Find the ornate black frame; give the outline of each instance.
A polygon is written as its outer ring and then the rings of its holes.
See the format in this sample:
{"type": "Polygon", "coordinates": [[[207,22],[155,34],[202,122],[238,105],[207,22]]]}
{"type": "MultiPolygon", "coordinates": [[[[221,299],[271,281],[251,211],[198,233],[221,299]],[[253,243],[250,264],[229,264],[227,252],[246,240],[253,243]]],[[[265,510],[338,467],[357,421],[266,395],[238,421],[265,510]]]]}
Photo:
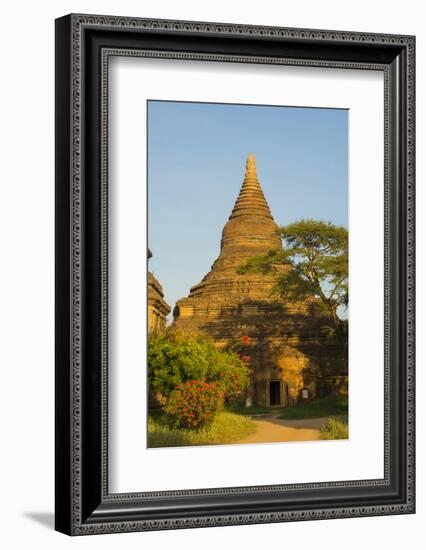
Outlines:
{"type": "Polygon", "coordinates": [[[56,530],[74,535],[362,516],[414,513],[414,227],[415,37],[388,35],[180,21],[158,20],[72,14],[56,20],[56,530]],[[385,395],[385,474],[383,479],[357,481],[147,493],[109,494],[107,483],[107,174],[107,83],[108,57],[112,55],[122,55],[237,62],[289,64],[383,71],[385,79],[385,395]]]}

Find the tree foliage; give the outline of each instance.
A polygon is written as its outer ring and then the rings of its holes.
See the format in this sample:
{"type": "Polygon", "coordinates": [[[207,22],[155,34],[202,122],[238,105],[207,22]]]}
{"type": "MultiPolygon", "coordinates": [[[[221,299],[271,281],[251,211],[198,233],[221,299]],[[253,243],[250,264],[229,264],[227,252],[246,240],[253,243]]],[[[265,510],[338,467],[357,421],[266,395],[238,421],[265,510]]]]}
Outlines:
{"type": "Polygon", "coordinates": [[[334,334],[339,341],[347,341],[347,322],[338,316],[338,309],[346,308],[348,304],[348,231],[343,227],[336,226],[329,222],[306,219],[279,228],[279,233],[285,246],[281,249],[271,251],[266,255],[249,259],[247,263],[239,269],[239,273],[245,273],[254,272],[266,274],[274,273],[276,277],[275,292],[285,299],[296,301],[309,298],[317,300],[332,317],[334,326],[333,330],[334,334]]]}

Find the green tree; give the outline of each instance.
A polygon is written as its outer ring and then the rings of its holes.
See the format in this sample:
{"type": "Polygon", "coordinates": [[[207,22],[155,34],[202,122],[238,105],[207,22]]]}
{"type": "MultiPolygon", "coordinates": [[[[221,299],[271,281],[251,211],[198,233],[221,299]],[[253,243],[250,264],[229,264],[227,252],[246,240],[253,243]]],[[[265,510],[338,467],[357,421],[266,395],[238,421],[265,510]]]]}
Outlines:
{"type": "Polygon", "coordinates": [[[168,329],[163,332],[151,335],[148,339],[148,381],[150,392],[159,393],[167,399],[175,388],[189,381],[200,381],[208,383],[215,383],[223,394],[225,399],[229,400],[239,396],[249,383],[249,370],[242,359],[234,352],[220,350],[215,347],[213,341],[204,335],[195,335],[189,336],[172,329],[168,329]]]}
{"type": "Polygon", "coordinates": [[[265,255],[249,259],[245,265],[238,269],[239,274],[253,272],[276,275],[276,285],[274,290],[283,298],[296,301],[302,299],[312,298],[317,300],[331,317],[333,322],[332,333],[340,343],[347,343],[347,321],[339,316],[338,311],[346,308],[348,304],[348,231],[343,227],[337,226],[329,222],[305,219],[279,228],[279,233],[283,241],[284,247],[278,250],[273,250],[265,255]]]}

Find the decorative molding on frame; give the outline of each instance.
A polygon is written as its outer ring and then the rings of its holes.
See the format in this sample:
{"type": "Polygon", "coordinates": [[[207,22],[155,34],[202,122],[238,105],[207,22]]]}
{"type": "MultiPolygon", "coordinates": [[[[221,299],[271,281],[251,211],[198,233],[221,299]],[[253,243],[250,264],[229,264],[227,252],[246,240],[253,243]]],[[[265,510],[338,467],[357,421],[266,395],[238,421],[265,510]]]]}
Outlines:
{"type": "Polygon", "coordinates": [[[247,514],[240,514],[218,515],[206,517],[197,517],[185,519],[134,521],[111,523],[105,523],[77,526],[74,534],[78,535],[122,533],[126,532],[162,530],[225,526],[268,523],[276,523],[325,519],[351,518],[413,513],[413,509],[406,505],[386,506],[347,507],[341,508],[311,510],[292,512],[255,513],[247,514]]]}
{"type": "MultiPolygon", "coordinates": [[[[71,175],[71,335],[71,365],[72,405],[71,428],[72,464],[71,468],[72,496],[72,532],[77,535],[244,524],[255,523],[296,521],[409,513],[414,510],[414,239],[415,103],[414,80],[415,76],[414,37],[410,36],[256,26],[85,15],[71,15],[71,96],[72,100],[71,113],[72,166],[71,175]],[[164,520],[130,521],[84,524],[81,501],[81,453],[82,431],[81,427],[82,307],[82,154],[82,77],[81,72],[82,28],[98,26],[129,30],[172,31],[177,33],[259,37],[266,40],[286,39],[323,41],[338,44],[347,43],[402,46],[407,48],[407,102],[408,106],[407,153],[407,200],[406,223],[408,238],[406,245],[407,263],[407,388],[407,498],[404,504],[388,506],[345,507],[330,509],[313,509],[302,511],[220,515],[164,520]]],[[[110,56],[131,56],[208,61],[229,61],[243,63],[263,63],[351,69],[382,70],[385,76],[385,157],[389,159],[391,132],[389,115],[391,99],[389,85],[389,68],[385,65],[281,58],[185,53],[145,50],[104,49],[102,60],[102,122],[101,135],[102,181],[101,200],[102,280],[101,284],[102,302],[102,446],[103,452],[102,483],[103,498],[109,500],[140,499],[147,496],[247,494],[261,490],[280,491],[323,487],[327,488],[387,485],[389,473],[389,349],[391,344],[389,333],[389,264],[390,250],[389,229],[391,222],[388,163],[385,162],[385,351],[385,476],[383,480],[369,480],[306,484],[147,493],[108,494],[107,433],[108,409],[108,357],[107,348],[108,282],[108,219],[107,215],[108,175],[107,129],[108,117],[108,60],[110,56]]]]}
{"type": "Polygon", "coordinates": [[[275,27],[271,26],[260,26],[207,22],[155,19],[135,18],[116,16],[104,16],[80,14],[73,14],[73,30],[78,33],[83,25],[98,26],[131,30],[174,31],[178,32],[214,34],[218,35],[259,37],[264,39],[285,38],[298,40],[303,39],[310,40],[352,43],[405,45],[414,47],[414,37],[409,35],[380,34],[372,33],[309,29],[275,27]]]}

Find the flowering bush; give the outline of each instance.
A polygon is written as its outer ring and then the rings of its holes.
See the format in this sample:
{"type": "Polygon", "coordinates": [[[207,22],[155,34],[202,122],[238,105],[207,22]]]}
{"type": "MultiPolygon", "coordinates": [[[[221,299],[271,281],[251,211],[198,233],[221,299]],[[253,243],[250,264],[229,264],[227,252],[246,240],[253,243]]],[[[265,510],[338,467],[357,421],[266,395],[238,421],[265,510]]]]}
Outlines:
{"type": "Polygon", "coordinates": [[[222,389],[214,382],[207,382],[199,380],[191,380],[179,385],[171,393],[165,407],[165,411],[172,419],[173,426],[177,428],[190,429],[199,429],[209,424],[213,419],[215,414],[222,407],[224,394],[222,389]]]}
{"type": "Polygon", "coordinates": [[[150,394],[156,397],[160,396],[164,410],[172,421],[173,427],[191,429],[195,430],[209,423],[225,401],[229,403],[243,398],[243,393],[250,381],[249,356],[216,348],[213,341],[204,335],[186,335],[172,329],[150,336],[148,340],[148,379],[150,394]]]}

